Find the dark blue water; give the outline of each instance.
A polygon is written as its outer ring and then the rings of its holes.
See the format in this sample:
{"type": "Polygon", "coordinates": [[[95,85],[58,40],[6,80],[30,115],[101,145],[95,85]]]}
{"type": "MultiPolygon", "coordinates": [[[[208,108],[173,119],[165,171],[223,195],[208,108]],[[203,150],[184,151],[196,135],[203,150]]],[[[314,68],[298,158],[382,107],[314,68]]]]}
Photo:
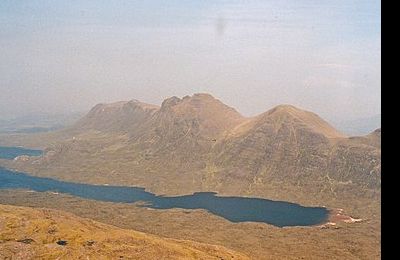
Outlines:
{"type": "MultiPolygon", "coordinates": [[[[158,209],[170,209],[174,208],[191,209],[203,209],[207,210],[211,213],[222,217],[233,222],[261,222],[271,224],[278,227],[291,226],[307,226],[319,224],[326,221],[329,213],[327,209],[320,207],[304,207],[297,204],[286,202],[255,198],[237,197],[222,197],[210,192],[201,192],[190,195],[170,197],[160,196],[147,192],[142,188],[132,187],[92,185],[59,181],[54,179],[36,177],[2,168],[0,168],[0,189],[26,189],[41,192],[50,191],[64,193],[83,198],[102,201],[124,203],[144,202],[143,207],[158,209]]],[[[33,150],[16,147],[0,147],[0,158],[7,159],[12,159],[20,155],[39,156],[43,153],[39,150],[33,150]]]]}
{"type": "Polygon", "coordinates": [[[19,147],[4,147],[0,146],[0,158],[3,159],[13,159],[18,156],[23,155],[34,156],[38,156],[42,155],[43,152],[41,150],[37,150],[27,149],[19,147]]]}
{"type": "Polygon", "coordinates": [[[207,210],[211,213],[222,217],[233,222],[261,222],[271,224],[278,227],[291,226],[309,226],[319,224],[325,222],[328,217],[328,209],[320,207],[304,207],[297,204],[280,201],[275,201],[264,199],[240,197],[223,197],[219,196],[215,193],[203,192],[190,195],[170,197],[160,196],[147,192],[143,188],[131,187],[93,185],[65,182],[47,178],[36,177],[0,168],[0,189],[26,189],[41,192],[50,191],[64,193],[83,198],[103,201],[124,203],[145,202],[142,206],[155,209],[170,209],[174,208],[189,209],[203,209],[207,210]]]}

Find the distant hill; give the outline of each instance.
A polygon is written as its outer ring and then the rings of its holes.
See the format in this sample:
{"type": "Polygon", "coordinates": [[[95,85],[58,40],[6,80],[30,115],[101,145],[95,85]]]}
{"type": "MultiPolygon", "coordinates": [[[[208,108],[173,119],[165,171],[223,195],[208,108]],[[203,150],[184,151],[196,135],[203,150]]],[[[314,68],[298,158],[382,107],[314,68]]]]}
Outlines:
{"type": "Polygon", "coordinates": [[[156,193],[176,194],[189,193],[196,191],[215,191],[226,194],[246,195],[250,194],[272,198],[297,200],[305,196],[310,201],[320,197],[341,198],[367,196],[375,196],[380,189],[381,166],[380,159],[380,136],[376,133],[361,137],[349,137],[336,129],[316,114],[290,105],[280,105],[254,117],[245,117],[235,110],[208,94],[195,94],[181,98],[175,97],[166,99],[160,107],[143,103],[135,100],[130,101],[96,105],[86,116],[70,127],[51,133],[0,138],[0,144],[33,146],[46,148],[44,157],[21,161],[5,162],[9,166],[37,175],[84,182],[142,186],[156,193]]]}
{"type": "Polygon", "coordinates": [[[136,100],[132,100],[130,101],[123,101],[110,104],[99,104],[92,108],[89,113],[77,122],[73,127],[75,129],[79,131],[86,130],[96,130],[106,132],[111,132],[115,131],[122,132],[128,132],[133,130],[137,125],[142,123],[150,116],[160,108],[158,106],[146,104],[136,100]]]}
{"type": "Polygon", "coordinates": [[[372,117],[359,118],[351,120],[346,120],[335,122],[335,126],[346,134],[354,136],[359,135],[364,135],[369,133],[375,130],[376,129],[381,127],[381,115],[379,114],[380,115],[370,116],[372,117]]]}
{"type": "Polygon", "coordinates": [[[249,259],[247,256],[220,246],[211,245],[185,240],[180,240],[164,238],[131,230],[122,229],[117,227],[78,217],[72,214],[54,210],[0,205],[0,218],[1,222],[0,235],[0,259],[114,259],[118,258],[133,259],[249,259]]]}

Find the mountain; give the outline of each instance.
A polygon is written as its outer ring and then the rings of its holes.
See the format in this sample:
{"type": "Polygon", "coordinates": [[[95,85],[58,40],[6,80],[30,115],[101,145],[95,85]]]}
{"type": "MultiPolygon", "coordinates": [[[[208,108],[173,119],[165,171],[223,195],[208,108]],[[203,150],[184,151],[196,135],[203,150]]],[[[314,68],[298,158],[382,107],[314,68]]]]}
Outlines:
{"type": "Polygon", "coordinates": [[[117,258],[126,259],[250,259],[246,256],[223,247],[184,240],[168,239],[136,231],[123,229],[78,217],[72,214],[54,210],[0,205],[0,217],[2,225],[0,232],[0,259],[7,259],[113,259],[117,258]]]}
{"type": "Polygon", "coordinates": [[[216,161],[219,168],[223,168],[225,172],[231,171],[241,172],[244,178],[252,179],[260,175],[285,179],[290,176],[295,177],[295,175],[304,174],[315,167],[320,168],[324,158],[322,157],[330,147],[335,139],[346,138],[342,134],[337,131],[326,122],[313,113],[302,110],[292,106],[284,105],[280,105],[236,127],[228,137],[218,143],[216,150],[216,161]]]}
{"type": "Polygon", "coordinates": [[[191,97],[187,96],[181,99],[176,97],[168,98],[162,103],[161,108],[135,131],[132,131],[129,148],[145,160],[138,159],[142,165],[149,164],[146,168],[158,165],[160,169],[177,172],[199,170],[204,167],[204,161],[207,160],[207,156],[215,141],[227,131],[236,125],[244,121],[244,117],[239,114],[236,110],[222,103],[222,102],[208,94],[195,94],[191,97]]]}
{"type": "Polygon", "coordinates": [[[77,130],[82,132],[86,130],[95,130],[105,132],[122,132],[120,133],[128,132],[135,128],[138,125],[142,123],[156,111],[160,108],[157,106],[144,103],[135,100],[123,101],[110,104],[99,104],[92,108],[89,113],[72,126],[72,129],[77,130]]]}
{"type": "Polygon", "coordinates": [[[288,193],[300,194],[304,193],[329,195],[336,198],[339,193],[348,195],[352,192],[369,189],[375,190],[380,188],[380,146],[375,143],[367,142],[355,142],[353,138],[349,138],[337,131],[325,121],[315,114],[290,106],[285,105],[276,107],[236,127],[230,136],[220,141],[213,150],[213,183],[219,185],[221,190],[226,190],[230,192],[226,187],[232,186],[244,193],[261,194],[266,194],[270,197],[287,189],[288,193]],[[270,191],[266,192],[267,187],[270,191]]]}
{"type": "Polygon", "coordinates": [[[321,197],[334,200],[364,197],[379,196],[381,171],[380,153],[380,130],[365,136],[349,137],[337,130],[316,114],[290,105],[280,105],[254,117],[244,117],[234,109],[208,94],[195,94],[184,98],[173,97],[166,99],[160,107],[145,104],[135,100],[131,101],[97,105],[77,123],[69,128],[49,134],[0,138],[0,144],[33,144],[37,147],[44,147],[46,152],[43,157],[3,162],[7,166],[41,176],[58,178],[66,180],[92,183],[142,186],[156,193],[173,194],[191,193],[197,191],[215,191],[224,194],[249,195],[314,203],[321,197]]]}

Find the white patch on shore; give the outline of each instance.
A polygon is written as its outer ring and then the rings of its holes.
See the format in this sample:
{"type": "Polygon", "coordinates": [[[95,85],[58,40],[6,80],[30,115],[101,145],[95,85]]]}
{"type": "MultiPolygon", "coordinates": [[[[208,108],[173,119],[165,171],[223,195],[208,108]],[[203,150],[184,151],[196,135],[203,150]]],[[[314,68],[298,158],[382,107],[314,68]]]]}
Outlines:
{"type": "Polygon", "coordinates": [[[346,223],[353,223],[360,222],[363,220],[361,219],[355,219],[351,217],[349,218],[351,219],[347,219],[343,221],[346,223]]]}

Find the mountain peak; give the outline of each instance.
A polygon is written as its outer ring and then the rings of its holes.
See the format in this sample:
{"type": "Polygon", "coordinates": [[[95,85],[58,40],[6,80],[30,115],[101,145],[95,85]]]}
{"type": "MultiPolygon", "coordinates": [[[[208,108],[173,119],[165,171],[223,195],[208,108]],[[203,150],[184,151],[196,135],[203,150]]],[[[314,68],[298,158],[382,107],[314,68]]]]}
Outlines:
{"type": "Polygon", "coordinates": [[[381,128],[379,128],[375,130],[370,134],[373,134],[380,137],[381,135],[381,128]]]}
{"type": "Polygon", "coordinates": [[[182,98],[179,98],[175,96],[169,98],[163,101],[160,111],[160,113],[166,113],[182,120],[193,121],[197,121],[201,126],[202,131],[207,135],[215,135],[231,128],[240,123],[245,118],[233,108],[223,103],[209,94],[203,93],[197,93],[190,96],[186,96],[182,98]]]}
{"type": "Polygon", "coordinates": [[[305,113],[313,113],[299,108],[295,106],[288,104],[280,104],[269,110],[266,113],[270,115],[274,113],[288,113],[294,116],[300,116],[305,113]]]}
{"type": "Polygon", "coordinates": [[[158,106],[150,104],[144,103],[136,99],[131,99],[133,100],[125,101],[120,101],[109,103],[100,103],[96,105],[91,109],[89,113],[94,112],[109,112],[124,108],[130,106],[140,107],[144,109],[155,109],[159,108],[158,106]]]}
{"type": "Polygon", "coordinates": [[[323,135],[328,138],[341,138],[345,136],[324,120],[315,113],[298,108],[292,105],[283,104],[275,107],[260,115],[258,118],[266,120],[271,120],[276,123],[281,124],[283,122],[287,122],[304,127],[315,132],[323,135]]]}
{"type": "Polygon", "coordinates": [[[274,110],[288,111],[292,110],[300,110],[300,109],[292,105],[288,104],[281,104],[276,106],[272,109],[270,110],[274,110]]]}
{"type": "Polygon", "coordinates": [[[212,94],[206,93],[194,93],[192,97],[192,98],[203,99],[215,99],[213,100],[217,99],[211,95],[212,94]]]}
{"type": "Polygon", "coordinates": [[[118,102],[106,103],[101,103],[101,105],[108,107],[119,107],[124,105],[128,103],[130,101],[116,101],[118,102]]]}
{"type": "Polygon", "coordinates": [[[187,95],[182,98],[176,97],[178,96],[173,96],[164,100],[161,106],[162,108],[166,108],[171,107],[183,102],[192,103],[193,101],[198,103],[203,102],[218,102],[223,103],[218,100],[219,99],[214,98],[211,94],[205,93],[196,93],[191,96],[187,95]]]}
{"type": "Polygon", "coordinates": [[[371,140],[376,141],[374,142],[379,142],[380,145],[381,135],[381,128],[379,128],[375,130],[374,131],[367,135],[365,136],[371,140]]]}
{"type": "Polygon", "coordinates": [[[136,124],[141,122],[150,116],[160,108],[157,106],[141,102],[134,99],[129,101],[122,101],[111,103],[102,103],[98,104],[91,109],[88,114],[79,121],[78,121],[74,127],[76,129],[88,129],[104,131],[126,131],[136,124]]]}
{"type": "Polygon", "coordinates": [[[174,106],[179,103],[182,99],[179,98],[175,96],[173,96],[171,97],[166,99],[162,102],[161,109],[166,109],[174,106]]]}

